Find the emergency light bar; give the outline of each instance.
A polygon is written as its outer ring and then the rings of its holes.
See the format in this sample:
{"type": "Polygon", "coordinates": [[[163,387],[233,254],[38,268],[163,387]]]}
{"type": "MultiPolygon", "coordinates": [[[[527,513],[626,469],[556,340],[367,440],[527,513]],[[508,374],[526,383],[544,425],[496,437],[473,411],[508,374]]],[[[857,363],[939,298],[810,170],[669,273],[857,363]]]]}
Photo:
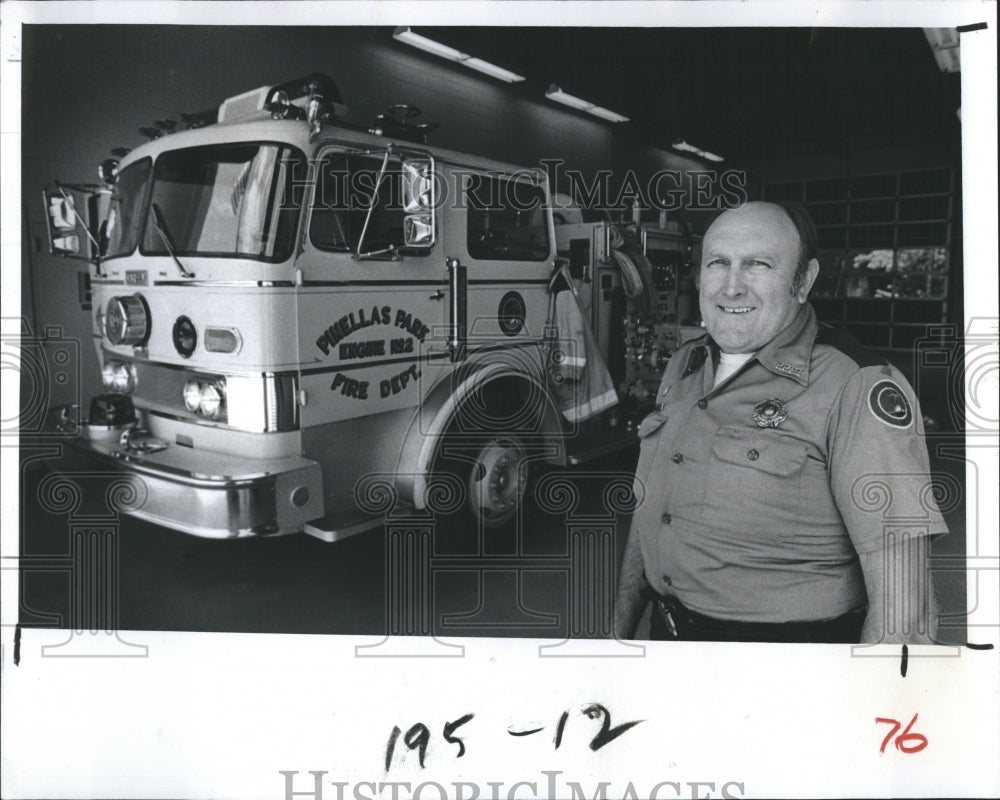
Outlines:
{"type": "MultiPolygon", "coordinates": [[[[313,73],[281,84],[259,87],[226,99],[219,105],[216,121],[220,123],[242,117],[265,109],[273,102],[278,101],[283,104],[303,109],[307,108],[313,98],[314,92],[321,96],[326,108],[338,116],[343,116],[347,111],[338,88],[330,77],[321,73],[313,73]]],[[[186,122],[202,115],[182,115],[186,122]]]]}
{"type": "Polygon", "coordinates": [[[564,92],[556,84],[551,84],[545,95],[549,99],[596,116],[611,122],[628,122],[630,118],[564,92]]]}
{"type": "Polygon", "coordinates": [[[526,79],[522,76],[479,58],[470,55],[444,44],[435,41],[412,31],[410,27],[399,26],[394,30],[393,38],[399,41],[445,59],[459,63],[465,66],[509,83],[519,82],[526,79]]]}

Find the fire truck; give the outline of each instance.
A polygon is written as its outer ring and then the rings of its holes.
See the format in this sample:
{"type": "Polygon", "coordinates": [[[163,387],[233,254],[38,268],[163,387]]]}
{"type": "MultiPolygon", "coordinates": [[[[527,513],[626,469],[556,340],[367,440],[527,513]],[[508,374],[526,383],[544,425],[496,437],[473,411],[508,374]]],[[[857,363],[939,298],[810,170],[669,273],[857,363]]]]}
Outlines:
{"type": "MultiPolygon", "coordinates": [[[[143,145],[101,165],[101,186],[52,183],[43,191],[51,253],[88,260],[93,303],[92,330],[105,392],[79,407],[54,408],[51,420],[70,446],[136,485],[127,513],[189,534],[220,538],[307,532],[331,542],[378,525],[387,514],[457,509],[487,529],[508,524],[523,506],[530,468],[537,463],[574,464],[636,441],[621,400],[654,386],[670,345],[661,333],[678,325],[674,293],[640,253],[612,247],[617,231],[607,222],[585,222],[571,203],[555,211],[545,172],[432,147],[413,107],[395,106],[368,126],[348,122],[338,89],[330,77],[315,74],[229,98],[209,117],[190,117],[184,131],[164,123],[143,145]],[[566,398],[584,389],[570,369],[588,360],[588,369],[606,361],[614,388],[597,405],[566,398]],[[555,282],[579,307],[585,341],[558,328],[555,282]],[[645,296],[645,313],[628,315],[645,296]],[[624,254],[630,271],[611,256],[624,254]]],[[[668,251],[683,259],[690,242],[667,234],[668,251]]]]}

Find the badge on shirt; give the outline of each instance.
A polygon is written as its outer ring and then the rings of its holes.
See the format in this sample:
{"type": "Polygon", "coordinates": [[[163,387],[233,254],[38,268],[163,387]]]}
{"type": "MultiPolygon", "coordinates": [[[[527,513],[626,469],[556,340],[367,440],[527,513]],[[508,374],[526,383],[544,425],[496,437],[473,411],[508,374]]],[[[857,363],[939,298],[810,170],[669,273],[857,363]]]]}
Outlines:
{"type": "Polygon", "coordinates": [[[754,406],[754,411],[753,418],[757,425],[762,428],[777,428],[787,417],[787,406],[781,399],[769,399],[759,403],[754,406]]]}
{"type": "Polygon", "coordinates": [[[907,428],[913,422],[913,412],[904,392],[900,386],[891,380],[883,379],[874,385],[869,394],[869,408],[871,412],[878,420],[892,427],[907,428]]]}

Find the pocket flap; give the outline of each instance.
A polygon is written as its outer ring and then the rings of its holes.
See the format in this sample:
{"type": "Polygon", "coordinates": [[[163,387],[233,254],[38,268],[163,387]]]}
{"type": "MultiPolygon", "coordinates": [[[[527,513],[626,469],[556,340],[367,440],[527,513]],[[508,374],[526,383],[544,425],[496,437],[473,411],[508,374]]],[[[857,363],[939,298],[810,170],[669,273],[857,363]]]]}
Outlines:
{"type": "Polygon", "coordinates": [[[644,418],[638,426],[637,433],[640,438],[645,438],[660,429],[667,420],[667,416],[659,411],[655,411],[644,418]]]}
{"type": "Polygon", "coordinates": [[[799,471],[804,465],[808,450],[804,443],[789,439],[766,435],[759,432],[728,428],[722,428],[717,433],[713,442],[713,453],[719,458],[728,462],[780,476],[790,476],[799,471]]]}

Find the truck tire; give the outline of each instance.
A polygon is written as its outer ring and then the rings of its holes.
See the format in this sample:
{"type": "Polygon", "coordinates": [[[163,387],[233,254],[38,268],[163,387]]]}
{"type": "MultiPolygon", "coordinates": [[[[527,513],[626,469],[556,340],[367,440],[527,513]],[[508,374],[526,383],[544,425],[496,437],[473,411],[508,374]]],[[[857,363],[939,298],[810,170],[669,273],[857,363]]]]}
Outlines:
{"type": "Polygon", "coordinates": [[[531,448],[538,442],[541,415],[523,404],[524,398],[515,385],[487,384],[476,391],[458,410],[442,441],[433,471],[447,473],[458,479],[464,494],[460,510],[451,524],[465,530],[473,526],[489,536],[515,521],[526,497],[530,478],[531,448]]]}

